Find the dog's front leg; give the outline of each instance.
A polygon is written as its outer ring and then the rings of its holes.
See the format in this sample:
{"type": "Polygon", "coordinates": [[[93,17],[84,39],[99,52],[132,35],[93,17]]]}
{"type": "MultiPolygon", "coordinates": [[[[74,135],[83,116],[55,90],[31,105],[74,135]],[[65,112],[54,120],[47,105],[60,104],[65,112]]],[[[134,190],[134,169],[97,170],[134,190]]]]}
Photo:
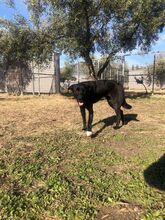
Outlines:
{"type": "Polygon", "coordinates": [[[93,106],[90,106],[86,109],[89,111],[89,115],[87,129],[87,136],[91,136],[92,134],[92,129],[93,115],[93,106]]]}
{"type": "Polygon", "coordinates": [[[85,107],[81,106],[83,107],[80,107],[80,111],[82,116],[83,126],[82,130],[86,130],[86,116],[85,107]]]}

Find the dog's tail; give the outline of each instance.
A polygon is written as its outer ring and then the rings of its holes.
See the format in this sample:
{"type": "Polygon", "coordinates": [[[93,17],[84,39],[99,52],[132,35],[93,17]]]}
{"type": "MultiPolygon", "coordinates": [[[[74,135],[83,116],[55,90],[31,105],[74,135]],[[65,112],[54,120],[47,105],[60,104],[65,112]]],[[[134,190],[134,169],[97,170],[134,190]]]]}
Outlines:
{"type": "Polygon", "coordinates": [[[133,107],[127,103],[125,99],[125,97],[122,105],[122,106],[127,109],[131,109],[133,107]]]}
{"type": "Polygon", "coordinates": [[[127,103],[125,99],[125,94],[123,85],[120,83],[118,83],[118,84],[121,89],[122,90],[120,90],[122,94],[121,94],[123,98],[122,108],[123,107],[126,109],[130,109],[133,107],[127,103]]]}

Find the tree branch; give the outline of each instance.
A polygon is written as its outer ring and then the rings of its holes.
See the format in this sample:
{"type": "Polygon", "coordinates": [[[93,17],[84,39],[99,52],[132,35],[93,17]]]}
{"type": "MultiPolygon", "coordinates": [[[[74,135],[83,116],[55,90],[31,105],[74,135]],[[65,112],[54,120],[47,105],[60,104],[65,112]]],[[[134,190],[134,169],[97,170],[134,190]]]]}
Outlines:
{"type": "Polygon", "coordinates": [[[111,57],[111,53],[106,59],[106,60],[102,66],[99,70],[97,74],[97,77],[100,78],[101,78],[101,74],[103,73],[105,69],[108,65],[112,56],[111,57]]]}

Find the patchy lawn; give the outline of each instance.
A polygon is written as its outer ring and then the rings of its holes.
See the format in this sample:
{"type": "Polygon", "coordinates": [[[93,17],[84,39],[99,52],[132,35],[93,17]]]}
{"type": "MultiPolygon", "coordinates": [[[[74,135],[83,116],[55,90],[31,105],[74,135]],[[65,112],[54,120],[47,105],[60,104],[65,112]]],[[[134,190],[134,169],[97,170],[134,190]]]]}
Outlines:
{"type": "Polygon", "coordinates": [[[117,130],[113,130],[113,124],[115,119],[113,111],[104,100],[94,105],[94,125],[93,130],[94,134],[92,138],[87,138],[85,134],[81,129],[81,118],[77,104],[72,97],[56,96],[49,96],[33,97],[29,96],[19,97],[8,97],[0,96],[0,219],[57,219],[82,220],[86,219],[109,220],[134,220],[138,219],[149,220],[163,220],[165,217],[165,141],[165,98],[159,97],[127,99],[129,103],[134,107],[130,110],[124,110],[127,125],[117,130]]]}

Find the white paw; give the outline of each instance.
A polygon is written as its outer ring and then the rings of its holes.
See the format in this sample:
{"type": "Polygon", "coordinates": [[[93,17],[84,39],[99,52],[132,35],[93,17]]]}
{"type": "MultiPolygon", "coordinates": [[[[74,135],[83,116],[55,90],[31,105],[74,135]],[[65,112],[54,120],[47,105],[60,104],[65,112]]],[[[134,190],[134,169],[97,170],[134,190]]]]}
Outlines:
{"type": "Polygon", "coordinates": [[[92,131],[87,131],[86,134],[89,138],[92,134],[92,131]]]}

